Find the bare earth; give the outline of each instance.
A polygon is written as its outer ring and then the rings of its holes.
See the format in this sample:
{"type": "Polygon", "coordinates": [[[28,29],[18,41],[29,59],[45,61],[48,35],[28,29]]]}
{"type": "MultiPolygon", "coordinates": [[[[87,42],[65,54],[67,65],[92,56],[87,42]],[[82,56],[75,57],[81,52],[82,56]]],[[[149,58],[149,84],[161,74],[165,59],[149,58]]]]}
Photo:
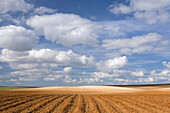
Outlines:
{"type": "Polygon", "coordinates": [[[134,86],[136,87],[130,86],[123,87],[107,86],[83,86],[61,87],[44,87],[40,88],[22,89],[8,90],[0,91],[0,112],[9,113],[16,112],[16,113],[20,112],[25,113],[35,112],[44,113],[72,113],[70,112],[77,113],[138,113],[170,113],[170,85],[159,85],[157,86],[134,86]]]}

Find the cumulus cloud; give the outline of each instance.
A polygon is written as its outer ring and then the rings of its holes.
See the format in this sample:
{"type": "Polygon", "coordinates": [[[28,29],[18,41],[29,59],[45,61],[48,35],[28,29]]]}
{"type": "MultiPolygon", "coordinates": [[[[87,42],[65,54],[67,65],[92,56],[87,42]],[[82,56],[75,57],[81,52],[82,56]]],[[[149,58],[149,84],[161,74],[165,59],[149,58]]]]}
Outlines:
{"type": "Polygon", "coordinates": [[[144,82],[149,83],[150,83],[154,82],[154,78],[150,77],[146,78],[139,78],[137,81],[141,83],[146,83],[144,82]]]}
{"type": "Polygon", "coordinates": [[[102,61],[96,64],[97,68],[97,70],[102,71],[100,72],[113,73],[113,70],[116,69],[120,69],[127,65],[127,63],[128,61],[126,56],[121,56],[123,57],[115,57],[115,58],[104,61],[102,61]]]}
{"type": "MultiPolygon", "coordinates": [[[[30,51],[20,52],[16,51],[12,51],[8,49],[4,49],[1,51],[0,60],[1,62],[16,63],[36,63],[34,62],[46,63],[55,64],[69,66],[76,66],[81,67],[86,66],[90,66],[94,65],[94,59],[91,55],[91,57],[88,57],[84,55],[82,56],[71,51],[72,50],[66,51],[57,51],[49,49],[32,50],[30,51]]],[[[53,65],[55,66],[57,65],[53,65]]]]}
{"type": "Polygon", "coordinates": [[[17,79],[13,79],[7,80],[7,82],[11,82],[24,81],[35,81],[37,79],[26,77],[20,77],[17,79]]]}
{"type": "Polygon", "coordinates": [[[77,44],[85,44],[94,45],[98,44],[98,39],[97,41],[98,36],[95,32],[96,27],[97,29],[97,24],[87,19],[81,18],[80,16],[73,14],[69,14],[55,13],[57,14],[50,15],[38,16],[34,16],[27,20],[27,24],[34,28],[35,30],[41,34],[45,35],[45,38],[53,42],[60,43],[66,46],[69,46],[77,44]]]}
{"type": "Polygon", "coordinates": [[[26,63],[22,64],[12,63],[9,65],[11,68],[11,69],[15,69],[19,70],[26,69],[33,69],[38,67],[39,65],[36,63],[26,63]]]}
{"type": "Polygon", "coordinates": [[[79,83],[86,83],[90,84],[91,83],[95,83],[100,82],[100,83],[104,81],[99,78],[80,78],[78,82],[79,83]]]}
{"type": "Polygon", "coordinates": [[[165,68],[157,70],[152,70],[150,73],[149,77],[153,78],[155,82],[169,82],[170,80],[170,69],[169,62],[163,61],[162,64],[163,65],[167,68],[165,68]]]}
{"type": "Polygon", "coordinates": [[[71,76],[66,75],[63,81],[67,83],[75,83],[77,80],[70,77],[71,76]]]}
{"type": "Polygon", "coordinates": [[[0,27],[0,48],[5,48],[10,49],[16,51],[24,51],[31,50],[38,42],[38,38],[33,31],[25,29],[24,27],[18,26],[8,25],[10,26],[0,27]]]}
{"type": "Polygon", "coordinates": [[[155,70],[153,70],[150,72],[150,76],[155,77],[168,77],[170,80],[170,71],[169,67],[166,68],[159,71],[155,70]]]}
{"type": "Polygon", "coordinates": [[[168,68],[170,68],[170,62],[163,61],[162,64],[163,65],[168,68]]]}
{"type": "Polygon", "coordinates": [[[91,73],[91,76],[98,78],[104,78],[115,77],[119,77],[119,75],[106,73],[102,72],[95,72],[91,73]]]}
{"type": "Polygon", "coordinates": [[[159,34],[155,33],[148,33],[148,34],[140,36],[136,36],[129,39],[109,39],[103,40],[103,42],[102,46],[107,49],[113,49],[117,51],[115,53],[119,55],[123,54],[130,55],[134,53],[140,53],[138,54],[151,52],[155,51],[159,51],[163,49],[165,49],[165,47],[169,42],[163,39],[163,36],[159,34]]]}
{"type": "Polygon", "coordinates": [[[57,11],[57,10],[49,8],[43,7],[38,7],[40,8],[36,8],[33,13],[34,14],[43,15],[44,14],[53,13],[57,11]]]}
{"type": "Polygon", "coordinates": [[[9,64],[9,65],[11,69],[22,70],[27,70],[36,68],[40,68],[49,69],[49,68],[54,69],[58,68],[58,65],[54,63],[55,64],[43,63],[36,63],[38,62],[31,63],[17,62],[13,63],[15,62],[9,64]]]}
{"type": "Polygon", "coordinates": [[[130,75],[132,75],[132,73],[135,74],[133,73],[138,74],[136,73],[140,71],[131,70],[119,69],[115,69],[111,72],[113,73],[101,72],[93,72],[90,74],[92,77],[103,78],[115,78],[119,77],[120,78],[124,78],[130,75]]]}
{"type": "Polygon", "coordinates": [[[0,0],[0,13],[3,14],[4,14],[10,11],[14,12],[19,11],[26,12],[32,8],[33,8],[33,5],[27,3],[23,0],[0,0]]]}
{"type": "Polygon", "coordinates": [[[130,80],[128,79],[116,78],[115,77],[114,81],[126,83],[130,82],[130,80]]]}
{"type": "Polygon", "coordinates": [[[140,76],[138,77],[143,76],[144,76],[144,72],[142,71],[135,71],[137,72],[132,72],[131,75],[134,76],[140,76]]]}
{"type": "Polygon", "coordinates": [[[94,58],[92,57],[86,57],[85,55],[81,56],[71,51],[72,50],[66,51],[56,51],[48,49],[43,49],[39,50],[34,50],[30,51],[30,56],[35,58],[42,62],[51,63],[56,63],[60,65],[64,65],[79,66],[83,66],[92,65],[93,63],[94,58]]]}
{"type": "Polygon", "coordinates": [[[62,70],[66,73],[68,73],[72,71],[72,67],[66,67],[62,70]]]}
{"type": "Polygon", "coordinates": [[[132,12],[131,8],[127,6],[122,4],[118,4],[118,6],[111,5],[109,6],[110,10],[110,12],[115,13],[113,14],[118,14],[123,13],[124,14],[128,14],[132,12]]]}
{"type": "Polygon", "coordinates": [[[114,4],[110,6],[110,11],[115,14],[120,14],[120,13],[124,14],[128,14],[133,13],[134,17],[138,19],[145,20],[148,24],[161,23],[169,22],[170,14],[169,9],[170,11],[169,5],[170,7],[170,1],[168,0],[160,1],[162,0],[130,0],[130,4],[128,5],[118,4],[116,7],[114,4]]]}

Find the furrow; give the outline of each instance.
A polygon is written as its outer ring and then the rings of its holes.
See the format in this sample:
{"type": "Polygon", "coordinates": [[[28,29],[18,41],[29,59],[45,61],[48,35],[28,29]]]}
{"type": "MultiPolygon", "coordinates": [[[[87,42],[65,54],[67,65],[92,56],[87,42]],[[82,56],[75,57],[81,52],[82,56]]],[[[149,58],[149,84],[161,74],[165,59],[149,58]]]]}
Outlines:
{"type": "Polygon", "coordinates": [[[105,103],[105,109],[106,107],[108,111],[106,112],[110,113],[114,112],[115,113],[123,113],[123,111],[122,110],[117,107],[119,106],[117,106],[113,103],[109,101],[105,98],[104,99],[101,95],[100,97],[97,97],[103,101],[101,101],[104,105],[105,103]]]}
{"type": "Polygon", "coordinates": [[[63,102],[65,102],[63,101],[69,97],[71,96],[69,95],[63,95],[61,96],[48,104],[49,105],[44,106],[43,109],[42,109],[37,112],[43,113],[41,112],[46,113],[51,113],[63,102]]]}
{"type": "Polygon", "coordinates": [[[55,109],[54,109],[52,113],[63,113],[65,107],[69,104],[73,97],[74,99],[76,96],[77,95],[72,95],[70,96],[61,102],[59,106],[55,109]]]}
{"type": "Polygon", "coordinates": [[[28,109],[40,102],[45,100],[50,97],[50,95],[46,96],[47,95],[41,97],[41,98],[33,100],[34,101],[30,101],[24,104],[14,107],[13,107],[10,109],[4,112],[9,113],[13,112],[18,113],[22,111],[22,113],[24,112],[24,110],[28,109]]]}
{"type": "Polygon", "coordinates": [[[72,107],[74,107],[76,101],[77,95],[75,95],[75,96],[71,98],[70,102],[68,103],[66,107],[65,108],[64,106],[63,113],[67,113],[72,110],[72,107]]]}
{"type": "Polygon", "coordinates": [[[6,100],[3,101],[3,99],[0,104],[0,108],[4,106],[6,106],[13,103],[17,102],[24,99],[25,98],[29,98],[37,96],[35,95],[29,95],[27,96],[20,96],[22,97],[18,96],[20,97],[15,97],[11,99],[10,98],[6,100]]]}
{"type": "Polygon", "coordinates": [[[37,97],[33,97],[26,99],[18,101],[14,103],[9,104],[11,105],[1,107],[0,110],[1,111],[7,110],[13,107],[15,107],[28,102],[30,101],[34,101],[33,100],[41,98],[43,96],[39,96],[37,97]]]}
{"type": "Polygon", "coordinates": [[[96,112],[95,110],[92,112],[105,113],[107,112],[103,110],[105,109],[103,109],[101,104],[95,99],[94,98],[93,96],[89,96],[89,97],[94,105],[96,109],[96,112]]]}
{"type": "Polygon", "coordinates": [[[135,101],[141,105],[146,107],[145,108],[151,109],[156,112],[160,111],[158,112],[160,113],[162,113],[160,112],[165,113],[169,111],[169,109],[161,108],[161,107],[154,104],[153,104],[139,100],[140,99],[135,99],[131,98],[133,99],[126,99],[124,100],[131,101],[135,101]]]}
{"type": "Polygon", "coordinates": [[[74,105],[74,110],[70,111],[73,113],[79,113],[77,112],[81,113],[85,113],[85,108],[86,110],[85,105],[84,99],[82,95],[79,95],[76,102],[75,107],[74,105]]]}
{"type": "Polygon", "coordinates": [[[53,101],[57,98],[59,97],[57,96],[51,96],[53,97],[49,98],[46,100],[39,103],[32,107],[34,108],[30,109],[31,110],[26,112],[28,113],[32,113],[37,112],[49,103],[53,101]]]}

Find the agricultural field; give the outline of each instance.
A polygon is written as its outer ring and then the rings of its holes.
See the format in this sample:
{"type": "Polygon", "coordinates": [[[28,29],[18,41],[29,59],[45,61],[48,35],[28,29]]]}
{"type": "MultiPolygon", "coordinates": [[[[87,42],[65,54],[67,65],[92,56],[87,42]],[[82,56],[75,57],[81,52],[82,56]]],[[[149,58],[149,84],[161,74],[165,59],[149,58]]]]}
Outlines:
{"type": "MultiPolygon", "coordinates": [[[[36,90],[38,92],[32,91],[35,89],[29,90],[31,89],[20,90],[22,89],[7,91],[1,91],[0,94],[0,112],[5,113],[13,113],[11,112],[20,113],[18,112],[27,113],[32,113],[36,112],[43,113],[169,113],[170,111],[170,93],[167,91],[156,90],[151,92],[138,90],[138,91],[132,93],[130,89],[130,93],[124,92],[124,94],[121,90],[121,93],[117,91],[116,93],[110,92],[112,93],[96,92],[98,93],[91,92],[91,88],[93,91],[96,86],[88,88],[86,87],[77,88],[78,90],[82,90],[78,92],[74,92],[75,89],[72,87],[72,91],[67,89],[69,89],[70,88],[66,88],[67,93],[65,92],[62,93],[60,89],[60,93],[57,91],[61,88],[42,89],[36,90]],[[90,93],[85,92],[84,90],[89,90],[90,93]]],[[[115,91],[119,89],[115,88],[115,91]]]]}
{"type": "Polygon", "coordinates": [[[15,89],[19,89],[32,88],[37,88],[35,87],[2,87],[1,85],[0,90],[4,90],[15,89]]]}

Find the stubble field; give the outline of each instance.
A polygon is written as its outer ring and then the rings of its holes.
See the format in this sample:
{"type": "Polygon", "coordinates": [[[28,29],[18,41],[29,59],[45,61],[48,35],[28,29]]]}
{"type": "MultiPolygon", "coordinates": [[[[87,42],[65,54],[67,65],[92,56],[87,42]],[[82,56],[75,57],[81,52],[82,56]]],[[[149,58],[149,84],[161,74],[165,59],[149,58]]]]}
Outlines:
{"type": "Polygon", "coordinates": [[[36,112],[43,113],[170,113],[170,94],[168,88],[153,88],[149,87],[137,88],[123,88],[123,89],[115,87],[113,88],[108,86],[100,87],[94,86],[92,87],[71,87],[63,89],[64,88],[58,88],[52,87],[54,88],[27,89],[9,90],[0,92],[0,112],[7,113],[32,113],[36,112]],[[104,92],[103,92],[102,88],[105,88],[104,92]],[[106,90],[110,90],[106,94],[106,90]]]}

